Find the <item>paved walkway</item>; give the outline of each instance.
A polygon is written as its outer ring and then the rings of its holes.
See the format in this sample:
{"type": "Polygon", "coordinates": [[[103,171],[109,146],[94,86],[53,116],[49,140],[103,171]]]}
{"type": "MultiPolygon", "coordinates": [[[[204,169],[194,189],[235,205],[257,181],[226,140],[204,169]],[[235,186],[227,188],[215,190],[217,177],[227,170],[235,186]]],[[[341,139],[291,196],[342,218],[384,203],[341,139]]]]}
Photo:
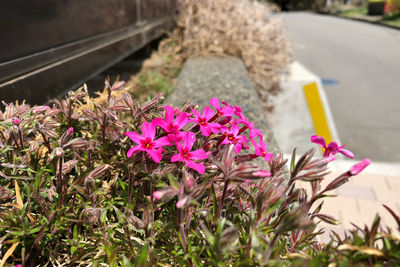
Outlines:
{"type": "MultiPolygon", "coordinates": [[[[337,194],[337,197],[324,199],[324,205],[321,212],[335,217],[341,224],[337,226],[321,223],[321,227],[327,229],[322,241],[328,240],[329,230],[334,230],[339,233],[353,229],[352,223],[363,228],[366,223],[370,228],[377,212],[381,217],[383,225],[387,225],[396,230],[397,225],[389,213],[381,204],[385,204],[398,214],[400,214],[400,163],[383,163],[372,159],[372,163],[360,174],[351,178],[349,182],[343,185],[331,194],[337,194]]],[[[275,113],[269,114],[268,118],[279,145],[286,157],[290,158],[292,148],[297,147],[298,157],[312,147],[318,148],[318,145],[310,143],[310,136],[316,133],[303,93],[303,85],[320,78],[303,67],[299,62],[294,62],[291,68],[291,74],[283,82],[284,91],[274,99],[275,107],[275,113]]],[[[359,161],[348,159],[339,154],[336,160],[329,165],[331,173],[322,183],[322,188],[359,161]]],[[[334,140],[343,145],[341,131],[332,135],[334,140]]],[[[352,143],[347,143],[346,148],[350,149],[358,156],[357,151],[353,150],[352,143]]],[[[309,183],[298,183],[298,185],[309,189],[309,183]]],[[[329,103],[323,101],[325,108],[329,111],[329,103]]],[[[335,121],[331,121],[330,128],[335,129],[335,121]]],[[[318,150],[315,156],[321,156],[318,150]]]]}
{"type": "MultiPolygon", "coordinates": [[[[376,214],[379,213],[382,226],[388,226],[393,229],[397,229],[397,225],[395,221],[386,209],[381,205],[384,204],[390,207],[395,213],[400,214],[400,174],[396,174],[398,167],[392,170],[386,169],[378,170],[381,164],[377,163],[375,167],[373,162],[370,170],[366,167],[365,172],[351,178],[348,183],[344,184],[332,193],[337,194],[337,197],[329,198],[325,198],[321,213],[333,216],[341,223],[336,226],[325,223],[319,224],[326,229],[326,233],[321,237],[322,241],[327,241],[329,236],[329,231],[332,230],[342,235],[344,231],[354,229],[353,223],[362,228],[365,224],[369,227],[371,226],[376,214]]],[[[332,166],[333,171],[326,178],[321,184],[321,188],[323,188],[348,168],[343,169],[344,165],[350,166],[354,162],[350,160],[351,164],[338,164],[339,166],[332,166]]],[[[302,187],[309,188],[308,183],[300,182],[297,187],[302,187]]],[[[316,203],[315,207],[320,204],[316,203]]],[[[342,160],[341,163],[346,162],[342,160]]]]}

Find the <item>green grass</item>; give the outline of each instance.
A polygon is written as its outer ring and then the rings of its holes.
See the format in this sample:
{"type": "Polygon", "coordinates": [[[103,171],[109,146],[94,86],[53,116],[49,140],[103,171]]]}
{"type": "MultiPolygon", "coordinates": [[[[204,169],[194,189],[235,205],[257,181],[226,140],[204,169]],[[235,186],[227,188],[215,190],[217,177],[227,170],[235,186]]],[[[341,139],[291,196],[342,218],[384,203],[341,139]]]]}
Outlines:
{"type": "Polygon", "coordinates": [[[400,13],[399,13],[392,15],[388,16],[384,16],[381,22],[388,25],[400,27],[400,13]]]}
{"type": "Polygon", "coordinates": [[[366,15],[367,13],[367,8],[365,7],[361,7],[359,8],[355,8],[341,11],[337,14],[340,16],[344,16],[349,17],[357,15],[366,15]]]}
{"type": "MultiPolygon", "coordinates": [[[[337,15],[345,17],[356,17],[359,15],[367,15],[367,8],[365,5],[364,7],[354,8],[346,10],[342,10],[337,13],[337,15]]],[[[382,17],[383,18],[375,22],[380,23],[393,26],[400,27],[400,13],[397,13],[393,15],[386,15],[382,17]]]]}

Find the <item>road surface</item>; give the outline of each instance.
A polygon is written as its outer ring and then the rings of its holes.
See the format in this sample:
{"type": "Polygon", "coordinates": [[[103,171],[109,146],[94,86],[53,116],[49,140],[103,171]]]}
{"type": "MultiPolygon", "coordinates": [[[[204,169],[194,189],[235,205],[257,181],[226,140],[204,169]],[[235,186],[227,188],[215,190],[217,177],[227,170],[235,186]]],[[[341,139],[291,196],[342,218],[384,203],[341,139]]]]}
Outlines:
{"type": "Polygon", "coordinates": [[[284,13],[283,18],[284,23],[289,33],[289,38],[293,43],[294,57],[314,73],[322,78],[334,80],[339,83],[324,86],[340,138],[342,143],[355,153],[357,159],[368,157],[375,161],[400,162],[400,31],[376,25],[329,16],[303,12],[295,12],[291,13],[284,13]]]}

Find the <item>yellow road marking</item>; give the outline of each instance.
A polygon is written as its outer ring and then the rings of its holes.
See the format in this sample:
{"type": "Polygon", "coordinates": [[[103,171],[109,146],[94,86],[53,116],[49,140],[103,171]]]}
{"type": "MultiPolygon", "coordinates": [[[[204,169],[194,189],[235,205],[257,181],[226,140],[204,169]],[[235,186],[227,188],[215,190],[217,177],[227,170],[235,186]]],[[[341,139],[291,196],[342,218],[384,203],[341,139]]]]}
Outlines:
{"type": "Polygon", "coordinates": [[[310,112],[313,122],[316,134],[325,138],[327,144],[333,141],[332,138],[329,127],[325,112],[318,90],[318,86],[316,82],[312,82],[303,86],[304,93],[310,112]]]}

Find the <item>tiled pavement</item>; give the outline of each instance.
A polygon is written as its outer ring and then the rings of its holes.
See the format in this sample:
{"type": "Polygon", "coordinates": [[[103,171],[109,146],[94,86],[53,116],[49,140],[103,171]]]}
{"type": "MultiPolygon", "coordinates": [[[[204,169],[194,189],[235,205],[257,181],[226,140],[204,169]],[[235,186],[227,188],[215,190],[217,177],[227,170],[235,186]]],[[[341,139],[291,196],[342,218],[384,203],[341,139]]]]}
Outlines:
{"type": "MultiPolygon", "coordinates": [[[[396,214],[400,214],[400,175],[390,175],[374,174],[369,172],[367,173],[362,173],[349,179],[349,182],[341,186],[332,193],[337,194],[337,197],[325,198],[321,213],[327,214],[335,217],[341,223],[336,226],[321,222],[320,226],[326,229],[325,234],[321,237],[322,241],[328,241],[329,231],[333,230],[340,234],[347,230],[355,229],[351,223],[353,223],[363,228],[366,223],[370,227],[377,213],[380,215],[382,225],[387,225],[393,229],[397,229],[396,223],[392,217],[382,205],[384,204],[390,207],[396,214]]],[[[321,188],[323,188],[341,173],[336,170],[327,176],[321,184],[321,188]]],[[[304,186],[309,189],[309,184],[301,182],[297,186],[304,186]]],[[[315,207],[320,204],[316,203],[315,207]]]]}

